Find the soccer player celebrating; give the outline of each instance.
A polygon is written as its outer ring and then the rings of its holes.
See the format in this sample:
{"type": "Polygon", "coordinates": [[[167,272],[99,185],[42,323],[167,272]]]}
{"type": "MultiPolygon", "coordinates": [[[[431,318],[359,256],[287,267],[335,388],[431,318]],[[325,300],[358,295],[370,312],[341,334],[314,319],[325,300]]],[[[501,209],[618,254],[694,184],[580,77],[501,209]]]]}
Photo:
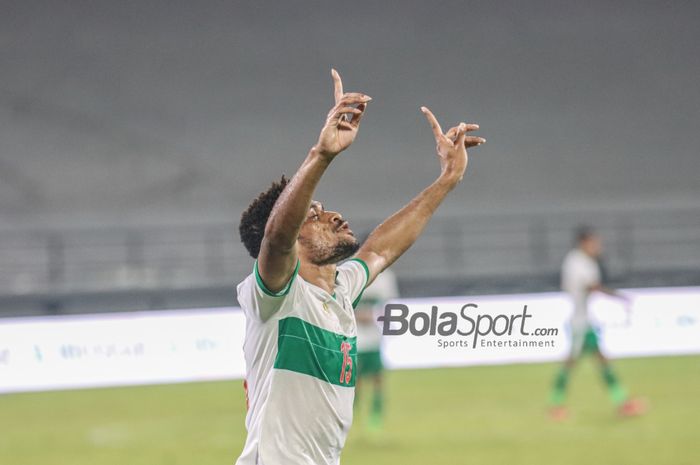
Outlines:
{"type": "Polygon", "coordinates": [[[551,405],[550,414],[554,420],[562,420],[569,416],[564,405],[566,389],[571,371],[580,356],[589,353],[595,355],[599,363],[602,377],[608,388],[611,400],[617,407],[619,415],[632,416],[643,413],[645,406],[640,399],[630,399],[614,373],[607,359],[601,351],[597,335],[589,319],[588,312],[588,300],[591,293],[597,291],[619,299],[627,305],[628,299],[617,291],[604,286],[601,281],[601,272],[598,260],[602,251],[602,244],[599,236],[589,227],[580,227],[576,235],[577,247],[568,253],[562,265],[561,282],[562,289],[569,294],[573,302],[574,308],[570,326],[572,334],[571,349],[570,355],[556,376],[550,400],[551,405]]]}
{"type": "Polygon", "coordinates": [[[444,133],[434,115],[425,107],[421,108],[433,129],[441,171],[436,180],[405,206],[376,228],[361,247],[343,216],[312,199],[317,184],[336,156],[349,147],[357,135],[361,119],[371,98],[363,93],[344,93],[340,76],[334,69],[335,105],[330,111],[317,141],[291,180],[283,178],[257,197],[241,216],[240,238],[255,261],[251,275],[238,285],[238,301],[246,316],[246,334],[244,348],[247,370],[245,383],[248,401],[246,424],[248,434],[244,449],[237,463],[241,465],[337,464],[352,420],[356,364],[356,325],[352,307],[367,286],[414,243],[444,198],[461,180],[467,166],[467,148],[484,143],[484,139],[465,134],[479,126],[462,123],[444,133]]]}

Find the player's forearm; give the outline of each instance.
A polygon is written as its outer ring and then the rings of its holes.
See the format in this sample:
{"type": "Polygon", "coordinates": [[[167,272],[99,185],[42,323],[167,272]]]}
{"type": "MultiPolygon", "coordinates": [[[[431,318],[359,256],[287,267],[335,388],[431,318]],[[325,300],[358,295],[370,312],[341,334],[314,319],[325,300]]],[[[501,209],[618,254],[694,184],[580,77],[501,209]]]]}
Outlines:
{"type": "Polygon", "coordinates": [[[444,176],[437,180],[413,199],[405,206],[387,219],[372,232],[363,246],[359,254],[375,256],[375,275],[390,265],[397,259],[416,241],[439,206],[457,182],[444,176]]]}
{"type": "Polygon", "coordinates": [[[595,286],[591,289],[600,292],[609,296],[621,299],[625,299],[624,295],[619,292],[618,290],[614,289],[601,285],[597,285],[595,286]]]}
{"type": "Polygon", "coordinates": [[[329,158],[322,155],[313,147],[302,164],[282,193],[271,213],[266,226],[264,239],[268,246],[278,252],[282,252],[292,249],[296,241],[302,224],[307,216],[314,191],[330,162],[329,158]]]}

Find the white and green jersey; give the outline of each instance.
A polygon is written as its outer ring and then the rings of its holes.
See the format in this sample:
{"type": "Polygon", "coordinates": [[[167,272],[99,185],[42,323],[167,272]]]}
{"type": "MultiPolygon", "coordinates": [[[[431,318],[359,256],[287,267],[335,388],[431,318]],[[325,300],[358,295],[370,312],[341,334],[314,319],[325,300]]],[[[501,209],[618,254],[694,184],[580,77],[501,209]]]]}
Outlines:
{"type": "Polygon", "coordinates": [[[570,295],[573,301],[574,309],[571,320],[572,328],[585,330],[590,325],[588,311],[588,300],[591,293],[591,287],[600,284],[601,278],[599,265],[595,259],[587,255],[580,249],[577,248],[570,251],[566,256],[562,265],[561,280],[561,288],[570,295]]]}
{"type": "Polygon", "coordinates": [[[299,264],[288,284],[278,293],[269,292],[260,278],[255,264],[253,273],[238,285],[238,301],[246,316],[246,333],[244,347],[248,409],[246,418],[247,440],[236,465],[308,465],[337,464],[352,420],[356,365],[356,325],[352,306],[359,301],[368,280],[369,273],[366,264],[361,259],[353,259],[337,267],[335,291],[332,295],[298,276],[299,264]]]}

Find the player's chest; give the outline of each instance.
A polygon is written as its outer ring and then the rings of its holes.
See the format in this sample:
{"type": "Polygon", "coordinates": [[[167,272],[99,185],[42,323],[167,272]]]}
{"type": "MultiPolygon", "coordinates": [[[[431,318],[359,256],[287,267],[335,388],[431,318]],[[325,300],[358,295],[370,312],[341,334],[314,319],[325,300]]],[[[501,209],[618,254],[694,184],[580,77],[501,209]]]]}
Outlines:
{"type": "Polygon", "coordinates": [[[313,297],[305,300],[303,307],[298,309],[299,316],[309,323],[332,332],[352,337],[356,335],[356,325],[353,311],[351,303],[345,296],[337,294],[333,297],[324,293],[314,293],[313,297]]]}

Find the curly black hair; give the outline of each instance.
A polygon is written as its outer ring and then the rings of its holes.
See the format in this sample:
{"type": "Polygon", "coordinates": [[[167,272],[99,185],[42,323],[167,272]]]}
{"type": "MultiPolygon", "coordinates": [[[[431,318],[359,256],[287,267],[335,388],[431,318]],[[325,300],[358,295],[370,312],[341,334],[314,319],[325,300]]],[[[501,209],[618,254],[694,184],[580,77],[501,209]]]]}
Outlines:
{"type": "Polygon", "coordinates": [[[276,202],[289,181],[283,174],[279,182],[273,182],[270,188],[258,195],[242,214],[239,226],[239,231],[241,240],[247,250],[252,257],[257,259],[260,251],[261,244],[264,234],[267,221],[276,202]]]}

